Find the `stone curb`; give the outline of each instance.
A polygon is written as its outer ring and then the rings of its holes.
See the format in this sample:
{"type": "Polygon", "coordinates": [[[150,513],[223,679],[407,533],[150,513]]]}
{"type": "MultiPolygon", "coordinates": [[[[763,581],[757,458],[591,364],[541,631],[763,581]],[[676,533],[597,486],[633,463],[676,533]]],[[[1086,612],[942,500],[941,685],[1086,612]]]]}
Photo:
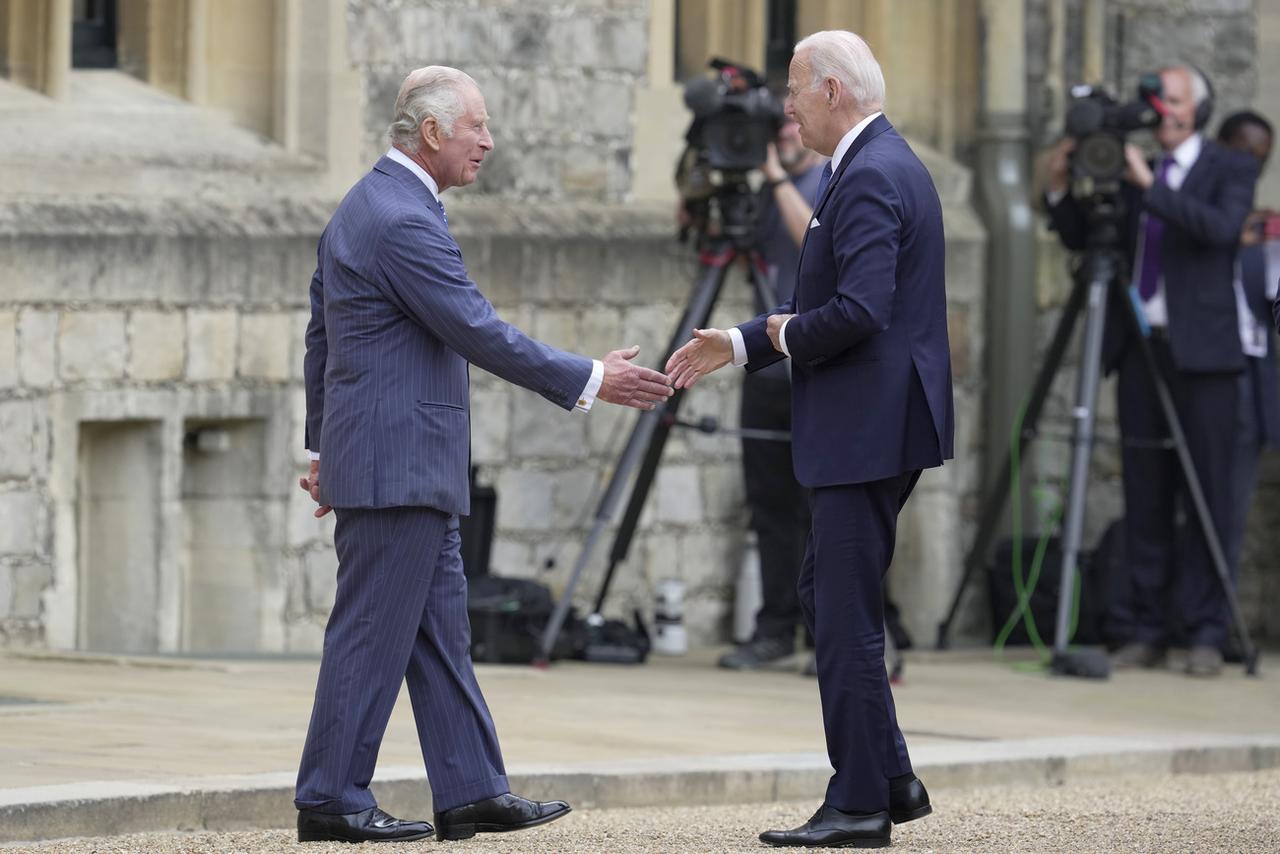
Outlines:
{"type": "MultiPolygon", "coordinates": [[[[192,778],[164,783],[96,782],[0,790],[0,843],[72,837],[183,830],[225,831],[292,827],[293,773],[275,773],[227,777],[192,778]]],[[[1280,735],[1149,737],[1074,737],[923,745],[913,750],[914,766],[932,789],[996,785],[1059,785],[1066,781],[1107,775],[1242,772],[1280,767],[1280,735]]],[[[831,770],[824,754],[753,754],[581,763],[513,766],[509,772],[513,789],[532,798],[564,798],[580,808],[600,808],[747,803],[820,798],[831,770]]],[[[381,805],[394,815],[429,816],[430,800],[421,768],[380,768],[375,785],[381,805]]]]}

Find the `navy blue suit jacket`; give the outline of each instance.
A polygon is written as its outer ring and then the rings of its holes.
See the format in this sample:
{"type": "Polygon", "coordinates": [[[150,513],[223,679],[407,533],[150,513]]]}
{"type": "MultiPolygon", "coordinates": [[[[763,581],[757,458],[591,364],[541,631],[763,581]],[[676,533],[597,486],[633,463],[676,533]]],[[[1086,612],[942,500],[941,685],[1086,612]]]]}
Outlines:
{"type": "Polygon", "coordinates": [[[338,508],[429,507],[451,514],[469,513],[469,363],[538,393],[565,409],[572,409],[592,374],[592,361],[539,343],[500,319],[466,271],[461,254],[429,189],[408,169],[384,156],[347,194],[323,232],[310,291],[312,314],[305,338],[306,446],[322,456],[321,501],[338,508]]]}
{"type": "MultiPolygon", "coordinates": [[[[1132,268],[1140,234],[1141,214],[1145,211],[1165,219],[1161,248],[1170,350],[1177,369],[1194,372],[1233,372],[1246,367],[1239,337],[1234,280],[1234,264],[1244,221],[1252,206],[1258,164],[1252,156],[1205,141],[1199,156],[1177,191],[1158,181],[1145,193],[1127,182],[1122,193],[1126,216],[1119,236],[1132,268]]],[[[1051,222],[1067,249],[1084,250],[1087,242],[1085,213],[1070,194],[1048,209],[1051,222]]],[[[1108,371],[1117,368],[1129,343],[1130,327],[1117,312],[1133,310],[1113,299],[1104,338],[1104,362],[1108,371]]]]}
{"type": "Polygon", "coordinates": [[[793,460],[798,481],[808,487],[865,483],[940,464],[953,455],[953,399],[944,278],[944,240],[941,205],[929,173],[885,117],[879,116],[864,128],[847,151],[816,209],[801,252],[795,295],[786,304],[741,326],[748,357],[747,370],[757,370],[782,358],[765,333],[768,313],[796,314],[786,327],[786,340],[793,362],[793,460]]]}
{"type": "MultiPolygon", "coordinates": [[[[1254,383],[1254,396],[1259,433],[1263,444],[1274,448],[1280,446],[1280,375],[1277,370],[1275,341],[1269,332],[1266,337],[1267,352],[1265,357],[1250,359],[1251,378],[1254,383]]],[[[1256,321],[1266,329],[1272,305],[1266,294],[1266,254],[1264,246],[1241,247],[1239,254],[1242,286],[1247,304],[1256,321]]]]}

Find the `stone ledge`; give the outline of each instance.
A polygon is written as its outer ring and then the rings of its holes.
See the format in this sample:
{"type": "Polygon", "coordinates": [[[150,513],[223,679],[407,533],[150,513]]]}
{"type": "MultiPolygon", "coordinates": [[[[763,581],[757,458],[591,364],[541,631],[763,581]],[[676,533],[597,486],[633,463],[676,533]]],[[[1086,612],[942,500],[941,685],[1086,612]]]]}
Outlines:
{"type": "MultiPolygon", "coordinates": [[[[67,837],[200,829],[224,831],[292,826],[293,772],[198,778],[151,783],[95,782],[0,790],[0,843],[67,837]]],[[[922,745],[913,751],[915,767],[933,788],[996,785],[1059,785],[1066,781],[1115,774],[1219,773],[1262,770],[1280,766],[1280,735],[1247,737],[1189,735],[1148,737],[1076,737],[922,745]]],[[[512,788],[534,798],[562,797],[582,808],[600,808],[765,802],[819,797],[831,772],[824,753],[703,756],[623,761],[512,766],[512,788]]],[[[424,771],[415,767],[379,768],[376,784],[381,805],[393,814],[430,814],[430,803],[424,771]]]]}

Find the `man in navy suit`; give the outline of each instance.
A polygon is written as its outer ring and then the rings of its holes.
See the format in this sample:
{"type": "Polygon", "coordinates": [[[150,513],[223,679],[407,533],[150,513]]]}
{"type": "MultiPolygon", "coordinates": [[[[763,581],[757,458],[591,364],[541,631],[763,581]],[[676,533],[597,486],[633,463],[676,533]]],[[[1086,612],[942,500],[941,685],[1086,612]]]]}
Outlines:
{"type": "Polygon", "coordinates": [[[883,847],[890,843],[891,824],[922,817],[932,811],[924,787],[912,772],[884,666],[882,581],[893,556],[897,517],[923,469],[938,466],[953,455],[953,409],[944,281],[944,244],[941,205],[927,170],[883,115],[884,81],[880,68],[863,39],[846,31],[817,32],[798,44],[790,68],[786,113],[798,120],[805,145],[831,158],[801,253],[795,295],[775,310],[730,330],[702,329],[668,361],[667,369],[676,388],[692,385],[701,376],[733,362],[752,372],[789,356],[793,372],[793,460],[798,481],[810,489],[813,521],[798,587],[802,606],[815,639],[818,677],[829,758],[834,769],[823,804],[808,823],[791,831],[766,831],[760,840],[773,845],[883,847]]]}
{"type": "Polygon", "coordinates": [[[501,320],[468,275],[439,197],[444,190],[472,183],[493,143],[483,97],[473,79],[456,69],[434,66],[412,72],[400,89],[389,134],[393,147],[347,194],[322,235],[311,289],[312,317],[305,336],[306,440],[313,463],[301,484],[321,506],[315,515],[336,511],[337,591],[326,632],[316,696],[296,787],[299,841],[409,841],[432,834],[431,823],[397,820],[379,809],[369,788],[383,734],[402,682],[407,682],[432,794],[438,839],[463,839],[480,832],[514,830],[554,820],[570,810],[563,801],[533,802],[510,793],[494,726],[473,671],[457,516],[469,512],[469,364],[536,392],[565,410],[589,411],[595,399],[649,410],[672,393],[664,375],[630,364],[639,348],[613,351],[600,362],[547,347],[501,320]]]}
{"type": "MultiPolygon", "coordinates": [[[[1271,330],[1272,306],[1276,297],[1280,271],[1269,249],[1264,226],[1275,211],[1260,209],[1252,212],[1246,219],[1238,251],[1236,292],[1242,344],[1246,353],[1246,368],[1240,375],[1236,459],[1234,474],[1235,515],[1225,547],[1233,578],[1238,575],[1261,450],[1280,447],[1280,375],[1277,371],[1275,343],[1271,330]]],[[[1241,111],[1228,116],[1219,128],[1218,140],[1222,145],[1253,156],[1261,173],[1265,169],[1273,144],[1273,127],[1263,116],[1251,111],[1241,111]]]]}
{"type": "MultiPolygon", "coordinates": [[[[1154,134],[1162,155],[1154,170],[1134,144],[1126,145],[1127,179],[1121,197],[1127,214],[1120,240],[1131,261],[1133,292],[1141,307],[1156,364],[1170,390],[1218,539],[1226,544],[1236,511],[1233,484],[1240,374],[1246,367],[1233,281],[1241,229],[1252,204],[1258,165],[1251,156],[1219,146],[1201,135],[1212,107],[1211,90],[1205,77],[1191,66],[1175,65],[1160,70],[1165,113],[1154,134]]],[[[1171,639],[1168,622],[1170,593],[1189,648],[1186,670],[1190,676],[1212,676],[1220,673],[1228,628],[1228,606],[1203,533],[1188,504],[1181,546],[1176,535],[1177,501],[1186,498],[1177,456],[1163,444],[1170,436],[1152,381],[1122,313],[1134,309],[1120,301],[1111,308],[1104,337],[1104,368],[1118,371],[1118,416],[1124,443],[1122,450],[1126,562],[1130,575],[1129,591],[1110,607],[1111,630],[1126,641],[1111,657],[1116,668],[1162,666],[1171,639]],[[1181,571],[1175,587],[1175,563],[1181,571]]],[[[1086,213],[1069,192],[1068,154],[1073,143],[1065,141],[1050,160],[1047,186],[1050,220],[1068,249],[1084,250],[1087,243],[1086,213]]]]}

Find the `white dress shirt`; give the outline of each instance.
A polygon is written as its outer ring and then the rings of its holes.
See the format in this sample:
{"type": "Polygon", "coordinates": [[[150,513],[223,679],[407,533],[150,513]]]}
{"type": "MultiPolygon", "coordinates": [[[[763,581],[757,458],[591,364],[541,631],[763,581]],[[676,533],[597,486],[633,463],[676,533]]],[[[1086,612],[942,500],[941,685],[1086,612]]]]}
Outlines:
{"type": "MultiPolygon", "coordinates": [[[[440,191],[436,180],[418,164],[398,149],[392,147],[386,152],[386,157],[403,166],[418,178],[428,189],[436,201],[440,204],[440,191]]],[[[604,370],[602,362],[598,360],[593,360],[593,368],[591,376],[576,402],[575,411],[587,412],[591,409],[603,380],[604,370]]],[[[319,460],[319,454],[309,448],[308,453],[311,460],[319,460]]]]}
{"type": "MultiPolygon", "coordinates": [[[[843,158],[862,131],[883,112],[877,111],[865,117],[845,134],[835,148],[830,162],[832,173],[832,181],[834,181],[843,158]]],[[[746,365],[748,359],[742,333],[738,327],[733,327],[728,330],[733,349],[733,365],[738,366],[746,365]]],[[[781,351],[786,357],[791,357],[786,342],[785,333],[790,318],[782,324],[779,333],[779,344],[781,351]]]]}
{"type": "MultiPolygon", "coordinates": [[[[1178,191],[1203,149],[1203,137],[1199,134],[1193,134],[1170,153],[1174,162],[1169,165],[1164,178],[1164,182],[1171,190],[1178,191]]],[[[1148,325],[1154,328],[1162,328],[1167,326],[1167,307],[1164,278],[1162,274],[1157,281],[1156,291],[1143,305],[1148,325]]],[[[1140,275],[1144,261],[1143,254],[1145,243],[1146,216],[1145,212],[1139,222],[1137,251],[1135,256],[1134,273],[1135,279],[1140,275]]]]}

